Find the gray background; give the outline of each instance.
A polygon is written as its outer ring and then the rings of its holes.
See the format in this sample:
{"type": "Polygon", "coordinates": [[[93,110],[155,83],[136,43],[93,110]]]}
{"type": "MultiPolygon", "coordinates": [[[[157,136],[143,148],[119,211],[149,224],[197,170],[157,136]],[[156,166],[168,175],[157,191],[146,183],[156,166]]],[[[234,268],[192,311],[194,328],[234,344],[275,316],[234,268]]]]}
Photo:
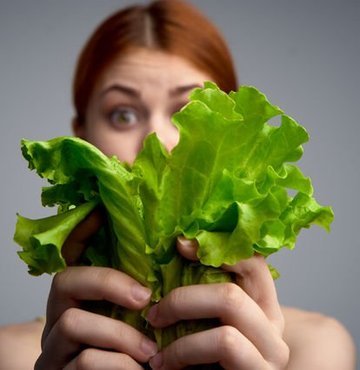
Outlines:
{"type": "MultiPolygon", "coordinates": [[[[253,84],[267,94],[271,101],[278,105],[307,128],[311,136],[301,163],[304,172],[312,178],[316,196],[320,203],[333,205],[336,217],[330,234],[316,227],[303,232],[294,251],[284,251],[270,260],[283,274],[277,283],[280,299],[283,304],[324,312],[342,321],[352,333],[358,345],[360,341],[359,266],[360,259],[359,224],[360,201],[359,196],[360,82],[360,2],[356,0],[265,0],[239,1],[193,0],[223,31],[232,48],[242,84],[253,84]]],[[[43,184],[34,173],[29,172],[19,150],[20,138],[47,139],[55,136],[71,134],[70,125],[72,115],[70,92],[73,67],[80,48],[94,27],[108,14],[131,1],[111,0],[51,0],[0,0],[0,171],[1,175],[0,212],[1,257],[0,262],[0,324],[29,320],[44,313],[47,293],[51,279],[47,276],[38,278],[28,276],[25,265],[16,256],[17,247],[12,241],[16,211],[34,219],[51,213],[40,206],[40,188],[43,184]]]]}

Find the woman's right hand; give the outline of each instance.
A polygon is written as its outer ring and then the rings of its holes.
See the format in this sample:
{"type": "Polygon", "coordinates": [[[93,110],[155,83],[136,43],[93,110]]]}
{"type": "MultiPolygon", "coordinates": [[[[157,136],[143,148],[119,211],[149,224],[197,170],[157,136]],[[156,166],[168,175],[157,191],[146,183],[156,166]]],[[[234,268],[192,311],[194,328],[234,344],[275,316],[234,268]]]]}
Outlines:
{"type": "Polygon", "coordinates": [[[114,269],[98,267],[70,267],[55,276],[48,301],[47,318],[42,340],[42,352],[35,366],[36,370],[64,369],[68,370],[83,369],[99,370],[114,369],[143,369],[139,363],[148,362],[150,358],[156,354],[158,347],[145,336],[130,326],[120,321],[81,309],[81,302],[91,300],[105,300],[130,309],[139,310],[145,307],[149,302],[151,292],[123,273],[114,269]]]}
{"type": "MultiPolygon", "coordinates": [[[[35,365],[35,370],[53,370],[63,369],[68,370],[83,369],[96,370],[119,369],[142,369],[141,363],[146,363],[157,351],[157,346],[144,335],[123,322],[81,309],[85,301],[97,301],[104,300],[134,310],[142,310],[150,301],[151,291],[141,285],[132,278],[121,272],[110,268],[100,267],[71,266],[56,275],[53,281],[48,300],[46,323],[42,338],[42,352],[35,365]]],[[[75,256],[81,254],[78,250],[83,250],[86,239],[93,233],[97,226],[96,216],[91,216],[80,225],[68,239],[64,253],[69,264],[75,264],[75,256]]]]}

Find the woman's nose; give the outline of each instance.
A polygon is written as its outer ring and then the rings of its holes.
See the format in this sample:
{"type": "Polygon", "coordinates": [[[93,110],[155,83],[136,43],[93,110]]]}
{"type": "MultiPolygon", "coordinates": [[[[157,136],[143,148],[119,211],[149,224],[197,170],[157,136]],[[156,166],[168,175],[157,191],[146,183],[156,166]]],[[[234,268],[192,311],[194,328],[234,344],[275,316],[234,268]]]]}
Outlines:
{"type": "Polygon", "coordinates": [[[150,129],[149,132],[155,132],[159,139],[163,144],[168,151],[171,151],[175,147],[178,142],[179,138],[179,133],[176,127],[171,121],[170,117],[156,116],[150,119],[149,125],[150,129]]]}

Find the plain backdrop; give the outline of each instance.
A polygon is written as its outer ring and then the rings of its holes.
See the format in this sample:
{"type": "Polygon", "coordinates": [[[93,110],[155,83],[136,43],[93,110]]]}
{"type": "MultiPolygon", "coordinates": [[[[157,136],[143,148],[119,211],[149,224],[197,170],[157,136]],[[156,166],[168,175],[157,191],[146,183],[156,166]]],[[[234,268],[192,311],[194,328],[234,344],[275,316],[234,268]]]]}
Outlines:
{"type": "MultiPolygon", "coordinates": [[[[360,336],[360,279],[359,268],[360,258],[359,223],[360,155],[360,93],[360,0],[222,0],[192,0],[195,4],[217,24],[230,44],[242,84],[254,85],[264,92],[270,100],[307,128],[311,138],[300,163],[304,172],[312,178],[316,197],[321,204],[333,206],[335,218],[330,234],[316,227],[303,231],[293,252],[284,250],[269,260],[280,270],[281,277],[277,282],[280,302],[284,304],[325,313],[338,319],[350,330],[359,348],[360,336]]],[[[40,188],[45,184],[33,173],[28,170],[19,150],[20,138],[41,140],[71,134],[70,123],[72,117],[71,84],[73,69],[79,50],[95,26],[112,12],[132,1],[110,0],[0,0],[0,172],[1,176],[0,217],[1,252],[0,257],[0,324],[25,321],[44,314],[51,276],[36,277],[28,276],[26,267],[15,254],[18,248],[12,240],[17,212],[29,217],[38,218],[56,211],[42,209],[40,202],[40,188]]]]}

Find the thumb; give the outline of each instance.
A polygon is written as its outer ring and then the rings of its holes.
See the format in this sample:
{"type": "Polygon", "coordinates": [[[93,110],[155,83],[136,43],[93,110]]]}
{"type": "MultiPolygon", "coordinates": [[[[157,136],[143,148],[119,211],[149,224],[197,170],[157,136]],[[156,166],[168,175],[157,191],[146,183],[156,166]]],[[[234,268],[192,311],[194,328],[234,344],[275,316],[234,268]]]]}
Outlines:
{"type": "Polygon", "coordinates": [[[183,236],[179,236],[177,239],[177,249],[180,254],[187,259],[188,259],[192,261],[197,261],[200,259],[197,257],[198,243],[196,239],[187,239],[183,236]]]}

